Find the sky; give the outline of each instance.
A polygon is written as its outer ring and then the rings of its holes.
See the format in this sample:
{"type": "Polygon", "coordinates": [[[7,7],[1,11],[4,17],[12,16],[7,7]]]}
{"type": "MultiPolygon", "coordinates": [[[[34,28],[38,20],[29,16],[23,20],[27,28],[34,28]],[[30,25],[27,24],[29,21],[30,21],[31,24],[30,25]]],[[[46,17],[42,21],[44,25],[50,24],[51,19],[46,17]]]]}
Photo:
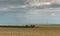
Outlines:
{"type": "Polygon", "coordinates": [[[60,24],[60,0],[53,0],[51,2],[49,1],[49,2],[45,2],[49,0],[40,0],[40,2],[28,1],[28,0],[0,0],[0,24],[60,24]],[[43,2],[44,1],[44,2],[43,2]],[[40,3],[41,2],[41,3],[40,3]]]}

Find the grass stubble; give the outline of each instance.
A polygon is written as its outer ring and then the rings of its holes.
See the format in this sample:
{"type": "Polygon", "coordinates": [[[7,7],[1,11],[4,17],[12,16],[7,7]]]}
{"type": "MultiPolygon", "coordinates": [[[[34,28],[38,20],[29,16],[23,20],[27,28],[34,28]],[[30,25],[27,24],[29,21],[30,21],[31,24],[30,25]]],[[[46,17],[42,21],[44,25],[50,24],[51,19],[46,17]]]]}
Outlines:
{"type": "Polygon", "coordinates": [[[4,28],[0,27],[0,36],[60,36],[60,26],[58,26],[54,25],[56,26],[49,25],[51,26],[47,25],[48,26],[44,25],[46,26],[38,26],[34,28],[6,28],[2,27],[4,28]]]}

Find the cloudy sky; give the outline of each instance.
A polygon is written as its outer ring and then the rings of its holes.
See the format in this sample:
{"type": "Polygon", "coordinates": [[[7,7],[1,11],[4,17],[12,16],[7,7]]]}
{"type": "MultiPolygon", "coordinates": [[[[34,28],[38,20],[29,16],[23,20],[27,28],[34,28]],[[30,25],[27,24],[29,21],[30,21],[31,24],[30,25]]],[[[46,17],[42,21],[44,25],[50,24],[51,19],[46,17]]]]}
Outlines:
{"type": "Polygon", "coordinates": [[[34,2],[33,0],[31,4],[31,1],[28,1],[28,0],[0,0],[0,23],[5,24],[7,23],[7,24],[10,24],[11,23],[11,24],[60,24],[60,0],[52,0],[51,2],[49,1],[49,2],[43,2],[43,1],[48,1],[48,0],[40,0],[40,2],[34,2]],[[42,3],[39,3],[42,2],[42,3]],[[33,3],[34,2],[34,3],[33,3]]]}

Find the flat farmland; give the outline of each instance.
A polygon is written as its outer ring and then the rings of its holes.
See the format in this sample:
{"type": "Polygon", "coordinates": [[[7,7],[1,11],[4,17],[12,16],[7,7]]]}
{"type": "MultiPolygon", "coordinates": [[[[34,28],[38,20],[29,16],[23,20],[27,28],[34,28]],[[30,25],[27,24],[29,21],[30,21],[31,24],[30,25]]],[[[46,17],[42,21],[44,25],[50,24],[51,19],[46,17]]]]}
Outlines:
{"type": "MultiPolygon", "coordinates": [[[[2,27],[4,28],[0,27],[0,36],[60,36],[60,27],[57,27],[60,25],[41,25],[37,28],[8,28],[4,27],[6,28],[2,27]],[[46,26],[47,26],[47,27],[46,28],[46,26]],[[49,27],[48,28],[48,26],[49,26],[49,27]],[[52,26],[54,27],[51,27],[52,26]],[[56,26],[56,27],[55,28],[55,26],[56,26]]],[[[38,26],[38,25],[37,24],[37,26],[38,26]]]]}

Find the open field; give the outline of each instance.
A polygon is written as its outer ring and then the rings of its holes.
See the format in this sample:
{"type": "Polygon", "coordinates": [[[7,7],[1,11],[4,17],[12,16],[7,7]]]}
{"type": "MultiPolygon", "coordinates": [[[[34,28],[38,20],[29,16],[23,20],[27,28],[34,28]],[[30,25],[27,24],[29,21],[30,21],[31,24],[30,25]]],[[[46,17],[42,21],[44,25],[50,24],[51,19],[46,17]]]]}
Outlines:
{"type": "Polygon", "coordinates": [[[8,28],[4,27],[0,27],[0,36],[60,36],[60,25],[36,25],[37,28],[8,28]],[[38,26],[39,27],[37,27],[37,26],[38,26]]]}

